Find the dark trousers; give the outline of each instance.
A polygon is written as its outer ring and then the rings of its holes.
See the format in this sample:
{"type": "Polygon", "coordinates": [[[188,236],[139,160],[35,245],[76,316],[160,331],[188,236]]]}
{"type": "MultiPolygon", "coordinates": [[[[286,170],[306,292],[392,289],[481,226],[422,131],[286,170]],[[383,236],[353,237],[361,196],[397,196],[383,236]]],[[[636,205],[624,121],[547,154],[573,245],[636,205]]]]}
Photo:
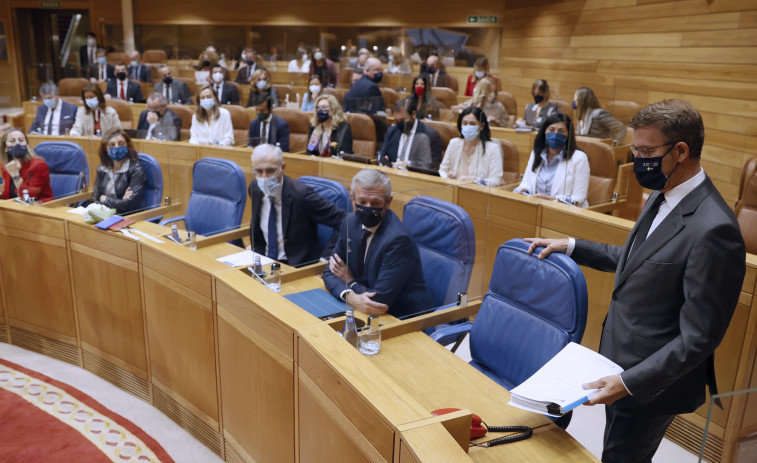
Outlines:
{"type": "Polygon", "coordinates": [[[641,404],[631,397],[627,396],[610,405],[606,405],[606,423],[602,459],[602,463],[639,463],[650,462],[675,415],[661,415],[650,412],[641,404]]]}

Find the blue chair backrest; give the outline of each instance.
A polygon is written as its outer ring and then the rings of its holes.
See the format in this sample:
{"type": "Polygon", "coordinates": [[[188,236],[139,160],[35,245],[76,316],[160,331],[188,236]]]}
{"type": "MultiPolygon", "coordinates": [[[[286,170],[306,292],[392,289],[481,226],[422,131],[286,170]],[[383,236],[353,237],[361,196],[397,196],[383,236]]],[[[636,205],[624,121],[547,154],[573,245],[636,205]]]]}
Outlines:
{"type": "Polygon", "coordinates": [[[527,379],[571,341],[580,343],[587,320],[587,291],[585,279],[579,267],[573,260],[561,253],[553,253],[543,260],[536,258],[537,251],[532,255],[525,254],[530,244],[520,239],[514,239],[501,245],[496,256],[489,288],[473,325],[470,336],[471,364],[508,389],[518,385],[527,379]]]}
{"type": "Polygon", "coordinates": [[[193,186],[185,216],[185,222],[187,229],[202,235],[209,236],[236,228],[240,226],[246,202],[246,184],[243,171],[235,162],[223,159],[213,158],[203,158],[195,163],[193,169],[193,186]]]}
{"type": "Polygon", "coordinates": [[[161,206],[163,195],[163,185],[162,170],[160,165],[156,159],[150,155],[143,153],[138,153],[139,160],[145,174],[146,180],[144,190],[144,209],[151,209],[161,206]]]}
{"type": "Polygon", "coordinates": [[[475,234],[473,224],[467,212],[457,205],[433,197],[422,196],[411,199],[405,206],[402,221],[412,234],[419,248],[425,281],[431,292],[434,307],[456,302],[458,293],[467,293],[475,258],[475,234]]]}
{"type": "Polygon", "coordinates": [[[36,154],[45,160],[50,170],[50,183],[54,198],[59,198],[76,193],[89,183],[89,167],[85,151],[82,147],[72,142],[56,141],[39,143],[34,149],[36,154]]]}
{"type": "MultiPolygon", "coordinates": [[[[348,212],[352,212],[352,201],[348,190],[340,183],[334,180],[310,176],[302,176],[296,180],[310,186],[321,196],[327,199],[333,203],[338,207],[348,212]]],[[[325,248],[331,238],[332,234],[334,230],[326,225],[318,224],[318,237],[321,250],[325,248]]]]}

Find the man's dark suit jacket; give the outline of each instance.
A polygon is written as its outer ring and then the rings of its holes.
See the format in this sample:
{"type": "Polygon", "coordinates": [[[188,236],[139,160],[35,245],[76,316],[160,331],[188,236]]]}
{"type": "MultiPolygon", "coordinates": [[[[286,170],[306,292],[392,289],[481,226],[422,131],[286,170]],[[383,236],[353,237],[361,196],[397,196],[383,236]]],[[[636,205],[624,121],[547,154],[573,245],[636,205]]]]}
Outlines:
{"type": "MultiPolygon", "coordinates": [[[[65,101],[61,100],[62,107],[60,112],[59,131],[59,135],[65,135],[66,129],[71,129],[74,123],[78,107],[65,101]]],[[[45,121],[49,108],[43,104],[38,107],[36,115],[30,129],[29,133],[39,132],[48,135],[45,121]]]]}
{"type": "MultiPolygon", "coordinates": [[[[169,104],[179,104],[190,105],[194,103],[191,100],[191,94],[188,85],[180,80],[174,79],[171,85],[172,93],[165,97],[169,100],[169,104]]],[[[158,93],[163,94],[164,86],[165,84],[161,81],[156,84],[153,91],[158,93]]]]}
{"type": "MultiPolygon", "coordinates": [[[[126,97],[125,101],[129,102],[130,101],[137,103],[142,103],[145,101],[142,94],[140,84],[131,80],[127,80],[126,97]]],[[[120,82],[115,78],[108,81],[106,90],[106,94],[110,94],[113,99],[120,99],[118,92],[120,82]]]]}
{"type": "Polygon", "coordinates": [[[349,112],[356,112],[370,114],[385,110],[385,104],[380,90],[376,83],[364,75],[354,83],[350,89],[344,96],[344,111],[349,112]]]}
{"type": "MultiPolygon", "coordinates": [[[[239,92],[236,85],[225,80],[222,84],[222,90],[220,100],[221,104],[229,104],[240,105],[240,99],[239,92]]],[[[212,85],[214,89],[216,85],[214,82],[212,85]]]]}
{"type": "MultiPolygon", "coordinates": [[[[289,265],[297,266],[317,261],[321,257],[326,257],[330,256],[343,220],[347,213],[333,203],[319,195],[309,186],[294,180],[287,176],[283,176],[281,213],[282,217],[282,230],[284,237],[284,248],[289,265]],[[326,248],[321,251],[318,236],[318,224],[324,224],[334,229],[337,233],[333,233],[332,240],[326,248]]],[[[251,199],[252,211],[250,230],[250,238],[253,250],[258,253],[266,256],[267,244],[260,226],[260,210],[264,195],[257,185],[257,181],[253,180],[248,188],[248,192],[251,199]]]]}
{"type": "MultiPolygon", "coordinates": [[[[180,137],[182,124],[181,118],[168,108],[160,119],[156,127],[167,125],[169,124],[162,121],[167,118],[171,120],[170,126],[171,125],[176,128],[173,140],[178,140],[180,137]]],[[[143,110],[140,115],[137,127],[137,129],[140,133],[140,137],[146,137],[149,128],[149,124],[146,119],[146,118],[150,110],[143,110]]]]}
{"type": "MultiPolygon", "coordinates": [[[[95,62],[93,63],[89,61],[88,48],[86,44],[80,47],[80,66],[82,70],[86,70],[90,66],[97,63],[95,62]]],[[[101,46],[97,45],[95,50],[101,46]]]]}
{"type": "MultiPolygon", "coordinates": [[[[403,317],[428,311],[432,308],[432,299],[424,278],[418,247],[407,229],[392,211],[388,210],[372,239],[365,258],[364,274],[357,274],[357,264],[362,232],[362,226],[354,213],[348,215],[344,223],[334,250],[347,265],[357,282],[351,287],[356,293],[377,292],[372,300],[389,305],[388,313],[396,317],[403,317]]],[[[345,282],[330,271],[327,265],[323,274],[324,283],[333,296],[338,298],[346,288],[345,282]]]]}
{"type": "MultiPolygon", "coordinates": [[[[278,142],[280,149],[284,152],[289,152],[290,128],[288,122],[272,113],[269,117],[268,131],[266,135],[267,143],[274,145],[278,142]]],[[[259,138],[260,134],[260,120],[256,118],[250,123],[249,130],[248,146],[252,146],[251,141],[254,138],[259,138]]]]}
{"type": "MultiPolygon", "coordinates": [[[[237,76],[235,82],[242,84],[250,84],[249,77],[251,76],[249,66],[245,64],[238,69],[237,76]]],[[[254,64],[253,67],[252,73],[260,69],[266,70],[265,67],[254,64]]]]}
{"type": "Polygon", "coordinates": [[[713,353],[725,334],[739,297],[745,272],[745,245],[735,216],[707,177],[679,203],[627,260],[628,251],[636,236],[638,225],[648,213],[651,204],[659,193],[655,192],[650,196],[646,207],[623,247],[577,240],[571,257],[578,263],[603,271],[616,272],[613,294],[603,331],[599,352],[625,369],[621,377],[636,404],[655,414],[675,414],[692,412],[705,401],[705,385],[709,384],[711,393],[715,393],[713,353]]]}
{"type": "MultiPolygon", "coordinates": [[[[99,64],[95,63],[87,68],[87,71],[85,75],[86,79],[95,79],[99,80],[99,64]]],[[[114,65],[108,63],[106,66],[106,76],[108,81],[115,78],[114,69],[114,65]]]]}
{"type": "MultiPolygon", "coordinates": [[[[441,138],[435,129],[426,125],[422,121],[418,120],[418,126],[415,133],[421,133],[428,136],[431,150],[431,165],[427,168],[434,169],[438,169],[442,159],[443,145],[441,138]]],[[[386,164],[383,157],[388,156],[389,160],[388,163],[396,161],[396,156],[399,149],[399,142],[402,135],[395,125],[389,128],[385,137],[379,156],[380,162],[386,164]]]]}
{"type": "MultiPolygon", "coordinates": [[[[142,82],[152,82],[152,71],[151,67],[140,63],[137,67],[137,75],[136,79],[142,82]]],[[[134,66],[129,65],[127,69],[127,74],[130,79],[134,79],[134,66]]]]}

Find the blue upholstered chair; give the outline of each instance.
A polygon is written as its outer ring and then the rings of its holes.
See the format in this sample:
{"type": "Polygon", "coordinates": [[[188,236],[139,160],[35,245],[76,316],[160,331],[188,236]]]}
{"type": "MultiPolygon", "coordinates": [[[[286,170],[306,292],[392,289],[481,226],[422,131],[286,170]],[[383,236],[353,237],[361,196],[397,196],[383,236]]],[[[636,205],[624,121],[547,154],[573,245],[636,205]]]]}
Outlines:
{"type": "MultiPolygon", "coordinates": [[[[543,260],[536,258],[540,248],[531,255],[525,254],[530,244],[520,239],[514,239],[500,246],[496,256],[489,288],[474,323],[467,322],[442,328],[433,334],[432,338],[470,331],[471,364],[498,383],[509,390],[526,380],[571,341],[580,344],[586,324],[588,301],[586,283],[580,268],[573,260],[561,253],[553,253],[543,260]]],[[[557,422],[567,427],[567,421],[557,422]]]]}
{"type": "Polygon", "coordinates": [[[144,209],[152,209],[160,206],[163,198],[163,185],[162,170],[160,165],[156,159],[150,155],[143,153],[138,153],[139,160],[145,174],[146,180],[144,190],[144,209]]]}
{"type": "Polygon", "coordinates": [[[193,169],[193,186],[185,215],[163,221],[159,224],[164,225],[179,221],[184,221],[187,230],[193,231],[200,235],[209,236],[234,229],[240,226],[246,202],[246,184],[243,171],[237,164],[229,160],[213,158],[204,158],[195,163],[193,169]]]}
{"type": "MultiPolygon", "coordinates": [[[[296,180],[311,187],[321,196],[327,199],[333,203],[338,207],[348,212],[352,212],[352,203],[349,191],[340,183],[334,180],[311,176],[302,176],[296,180]]],[[[321,250],[325,248],[329,242],[334,231],[333,229],[323,224],[318,224],[318,237],[321,250]]]]}
{"type": "Polygon", "coordinates": [[[58,141],[40,142],[34,149],[36,154],[45,160],[50,170],[50,185],[55,199],[71,195],[80,191],[89,183],[89,167],[86,154],[82,147],[72,142],[58,141]]]}

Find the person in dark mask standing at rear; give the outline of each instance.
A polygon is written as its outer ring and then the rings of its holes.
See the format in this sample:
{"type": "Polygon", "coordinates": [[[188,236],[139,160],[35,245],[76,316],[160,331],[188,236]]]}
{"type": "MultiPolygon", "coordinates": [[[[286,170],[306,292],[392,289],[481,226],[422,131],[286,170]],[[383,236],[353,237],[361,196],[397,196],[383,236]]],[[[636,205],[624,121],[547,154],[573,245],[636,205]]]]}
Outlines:
{"type": "Polygon", "coordinates": [[[373,58],[369,58],[366,62],[362,77],[355,82],[350,89],[344,96],[344,112],[358,112],[371,115],[376,113],[385,111],[385,106],[382,94],[377,84],[380,83],[383,77],[383,65],[380,60],[373,58]]]}
{"type": "Polygon", "coordinates": [[[675,415],[695,411],[705,400],[705,384],[713,396],[718,393],[715,377],[714,352],[724,337],[739,298],[745,273],[745,246],[736,217],[699,164],[705,135],[701,115],[687,101],[666,100],[646,106],[632,119],[634,171],[640,185],[653,191],[623,247],[578,240],[530,238],[530,253],[538,246],[546,246],[537,256],[542,259],[552,252],[564,252],[578,263],[602,271],[615,272],[614,290],[603,329],[599,352],[626,370],[619,375],[599,378],[583,387],[598,390],[589,400],[588,405],[605,404],[606,420],[602,461],[606,463],[623,462],[650,462],[675,415]]]}
{"type": "Polygon", "coordinates": [[[390,179],[385,173],[375,169],[365,169],[357,173],[352,180],[351,193],[355,212],[348,215],[343,225],[332,256],[323,274],[324,283],[334,297],[339,298],[358,311],[368,314],[381,314],[388,313],[396,317],[406,317],[426,312],[432,308],[431,296],[424,279],[418,247],[409,231],[389,208],[392,200],[390,179]]]}

